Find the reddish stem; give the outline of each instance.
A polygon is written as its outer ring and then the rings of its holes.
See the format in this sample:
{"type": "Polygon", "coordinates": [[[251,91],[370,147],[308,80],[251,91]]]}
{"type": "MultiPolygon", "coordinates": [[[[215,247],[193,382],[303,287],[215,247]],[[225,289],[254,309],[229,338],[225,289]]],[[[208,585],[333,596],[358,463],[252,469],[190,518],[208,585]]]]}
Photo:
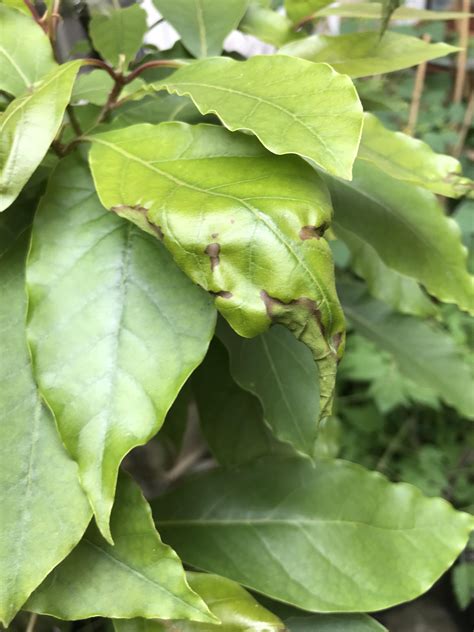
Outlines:
{"type": "Polygon", "coordinates": [[[147,62],[139,66],[128,75],[124,79],[124,83],[127,84],[131,83],[134,79],[147,69],[159,67],[178,68],[185,64],[181,62],[172,60],[156,60],[154,61],[147,62]]]}

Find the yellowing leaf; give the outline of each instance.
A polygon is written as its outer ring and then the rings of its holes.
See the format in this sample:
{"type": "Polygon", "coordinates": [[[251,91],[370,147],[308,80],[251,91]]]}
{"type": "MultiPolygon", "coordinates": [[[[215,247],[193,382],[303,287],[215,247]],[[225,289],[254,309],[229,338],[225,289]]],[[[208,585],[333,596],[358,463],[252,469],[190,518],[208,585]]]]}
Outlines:
{"type": "Polygon", "coordinates": [[[474,183],[468,178],[463,178],[461,174],[461,164],[453,157],[434,152],[428,144],[400,132],[394,132],[385,128],[379,120],[372,114],[366,113],[364,117],[364,128],[358,158],[373,163],[380,169],[397,179],[403,180],[432,191],[438,194],[456,198],[465,195],[474,188],[474,183]]]}
{"type": "Polygon", "coordinates": [[[342,349],[344,323],[335,292],[332,260],[329,247],[322,235],[331,218],[331,208],[326,189],[311,167],[293,157],[277,157],[270,154],[252,137],[230,133],[222,127],[206,125],[189,126],[183,123],[165,123],[156,126],[140,125],[95,136],[90,156],[90,162],[97,190],[104,206],[133,221],[153,234],[160,234],[177,263],[193,281],[215,295],[216,306],[240,336],[252,337],[266,330],[273,321],[284,324],[309,346],[319,367],[322,417],[330,411],[337,358],[342,349]]]}
{"type": "Polygon", "coordinates": [[[330,173],[346,179],[351,179],[353,161],[357,153],[362,125],[362,108],[353,84],[348,78],[337,74],[326,64],[315,64],[282,55],[272,56],[256,56],[244,62],[235,61],[229,58],[215,58],[192,63],[181,68],[163,81],[153,85],[151,89],[190,96],[201,112],[217,114],[227,128],[233,131],[246,130],[255,134],[266,148],[276,154],[294,153],[309,159],[330,173]]]}

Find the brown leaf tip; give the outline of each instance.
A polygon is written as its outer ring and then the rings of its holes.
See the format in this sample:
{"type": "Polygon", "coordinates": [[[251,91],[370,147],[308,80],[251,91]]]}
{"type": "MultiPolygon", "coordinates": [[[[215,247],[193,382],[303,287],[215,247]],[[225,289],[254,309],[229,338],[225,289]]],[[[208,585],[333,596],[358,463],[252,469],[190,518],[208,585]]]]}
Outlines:
{"type": "Polygon", "coordinates": [[[317,228],[317,226],[307,225],[302,227],[299,233],[299,235],[302,240],[315,239],[319,239],[323,236],[325,231],[327,228],[327,224],[323,224],[317,228]]]}

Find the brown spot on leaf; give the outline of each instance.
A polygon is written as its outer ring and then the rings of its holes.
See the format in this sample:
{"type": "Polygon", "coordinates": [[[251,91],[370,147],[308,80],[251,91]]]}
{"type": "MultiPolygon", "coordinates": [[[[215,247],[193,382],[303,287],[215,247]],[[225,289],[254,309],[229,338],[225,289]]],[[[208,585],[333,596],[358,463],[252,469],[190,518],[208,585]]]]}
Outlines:
{"type": "Polygon", "coordinates": [[[219,234],[217,233],[212,233],[211,237],[214,239],[218,239],[217,238],[219,234]]]}
{"type": "Polygon", "coordinates": [[[231,292],[223,290],[216,292],[210,291],[210,292],[213,296],[220,297],[226,299],[230,299],[234,296],[233,295],[231,292]]]}
{"type": "Polygon", "coordinates": [[[339,332],[335,334],[332,339],[332,344],[336,352],[337,352],[343,338],[343,333],[341,332],[339,332]]]}
{"type": "Polygon", "coordinates": [[[327,224],[323,224],[317,228],[317,226],[307,225],[302,227],[299,233],[299,235],[302,240],[306,240],[316,238],[314,239],[319,239],[323,236],[325,231],[327,228],[327,224]]]}
{"type": "Polygon", "coordinates": [[[220,254],[220,244],[216,242],[209,244],[206,248],[204,252],[208,255],[210,259],[211,271],[213,271],[220,261],[219,252],[220,254]]]}
{"type": "Polygon", "coordinates": [[[123,205],[119,205],[110,208],[110,210],[120,215],[125,215],[128,210],[139,212],[143,217],[146,226],[140,225],[141,228],[153,234],[157,237],[162,241],[164,239],[164,235],[161,227],[154,224],[149,221],[147,215],[148,209],[142,206],[138,205],[131,206],[123,205]]]}

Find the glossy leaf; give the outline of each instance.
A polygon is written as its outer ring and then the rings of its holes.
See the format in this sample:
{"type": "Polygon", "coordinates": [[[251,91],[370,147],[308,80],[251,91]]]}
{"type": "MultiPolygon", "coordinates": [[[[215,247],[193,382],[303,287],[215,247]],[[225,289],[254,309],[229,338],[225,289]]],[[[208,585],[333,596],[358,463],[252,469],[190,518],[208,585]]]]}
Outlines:
{"type": "Polygon", "coordinates": [[[294,22],[298,22],[307,17],[331,3],[331,0],[285,0],[284,5],[289,18],[294,22]]]}
{"type": "Polygon", "coordinates": [[[128,7],[115,10],[109,15],[99,14],[93,15],[90,24],[90,35],[95,49],[100,53],[102,57],[116,67],[122,64],[124,68],[134,59],[142,44],[143,38],[147,30],[146,13],[137,3],[128,7]]]}
{"type": "Polygon", "coordinates": [[[80,74],[75,82],[71,98],[72,103],[77,103],[81,101],[85,101],[97,105],[104,105],[114,85],[114,81],[111,76],[100,69],[85,73],[80,74]]]}
{"type": "Polygon", "coordinates": [[[52,177],[35,219],[27,276],[30,305],[28,333],[34,357],[37,379],[43,394],[56,415],[59,431],[66,446],[79,465],[81,481],[89,497],[101,531],[109,540],[108,520],[113,501],[118,466],[123,458],[133,447],[146,443],[159,429],[166,413],[186,379],[205,354],[215,324],[215,312],[207,295],[190,283],[175,265],[163,246],[135,227],[103,209],[95,194],[87,166],[78,156],[73,155],[60,163],[52,177]]]}
{"type": "Polygon", "coordinates": [[[357,284],[341,284],[339,288],[343,303],[345,313],[357,332],[371,340],[381,349],[389,352],[401,373],[421,387],[435,392],[447,403],[454,407],[463,415],[473,419],[474,403],[474,391],[465,385],[471,384],[474,378],[470,367],[450,336],[442,328],[430,325],[412,317],[395,314],[385,305],[364,295],[363,288],[357,284]]]}
{"type": "Polygon", "coordinates": [[[32,92],[12,101],[0,118],[0,212],[10,206],[44,157],[61,124],[64,112],[70,97],[75,77],[81,62],[75,61],[60,66],[47,75],[44,79],[32,92]]]}
{"type": "Polygon", "coordinates": [[[192,102],[187,98],[174,95],[164,94],[161,93],[148,96],[140,100],[131,100],[123,104],[117,111],[117,115],[110,124],[110,128],[117,129],[140,123],[146,123],[155,124],[167,121],[181,121],[189,123],[197,123],[203,121],[203,117],[192,102]]]}
{"type": "Polygon", "coordinates": [[[384,302],[398,312],[425,317],[437,315],[437,309],[435,305],[423,291],[415,280],[399,273],[385,264],[375,249],[368,243],[350,231],[337,227],[337,233],[351,251],[351,268],[366,281],[370,293],[376,298],[384,302]]]}
{"type": "Polygon", "coordinates": [[[371,31],[352,33],[334,36],[324,35],[315,35],[287,44],[280,49],[280,54],[289,55],[314,62],[323,62],[331,65],[337,72],[349,75],[354,78],[391,72],[416,65],[461,50],[444,43],[428,43],[416,37],[388,31],[381,39],[378,32],[371,31]]]}
{"type": "Polygon", "coordinates": [[[122,474],[119,479],[116,502],[111,517],[111,529],[115,543],[112,547],[101,536],[94,524],[90,526],[83,539],[70,555],[53,571],[27,602],[25,608],[30,611],[53,616],[65,620],[75,620],[98,616],[113,618],[129,618],[140,616],[147,618],[180,618],[198,621],[216,621],[204,602],[187,584],[182,564],[174,551],[162,542],[154,526],[149,506],[137,485],[127,476],[122,474]]]}
{"type": "Polygon", "coordinates": [[[205,601],[211,611],[221,622],[220,626],[212,624],[187,621],[153,621],[142,619],[114,620],[115,632],[217,632],[221,629],[226,632],[284,632],[286,629],[283,623],[274,615],[262,606],[246,591],[238,584],[220,576],[201,573],[187,572],[187,578],[192,589],[196,591],[205,601]]]}
{"type": "Polygon", "coordinates": [[[468,514],[457,512],[444,500],[426,498],[414,487],[404,484],[392,484],[384,477],[354,464],[342,461],[321,461],[315,466],[307,459],[261,460],[236,470],[216,470],[196,476],[156,501],[153,508],[161,533],[177,550],[186,562],[198,568],[221,574],[273,598],[316,612],[354,612],[379,610],[413,598],[426,591],[454,561],[467,542],[469,533],[474,527],[474,518],[468,514]]]}
{"type": "Polygon", "coordinates": [[[225,5],[214,0],[153,0],[154,4],[163,17],[178,31],[184,45],[194,57],[203,57],[218,55],[222,52],[224,39],[238,25],[246,10],[249,0],[226,0],[225,5]]]}
{"type": "Polygon", "coordinates": [[[366,113],[364,119],[364,126],[358,158],[373,163],[380,169],[393,177],[422,187],[441,195],[455,198],[465,195],[474,188],[474,184],[470,179],[461,177],[461,164],[453,157],[434,152],[428,144],[400,132],[394,132],[385,128],[379,120],[372,114],[366,113]]]}
{"type": "Polygon", "coordinates": [[[274,46],[279,47],[288,42],[298,37],[292,27],[292,21],[285,16],[268,8],[262,7],[253,2],[249,7],[243,19],[239,25],[239,30],[274,46]]]}
{"type": "Polygon", "coordinates": [[[401,274],[415,279],[424,285],[430,294],[445,302],[456,303],[462,310],[474,310],[474,281],[466,270],[466,251],[460,240],[460,231],[455,221],[445,215],[434,194],[391,177],[365,161],[357,161],[352,184],[327,178],[335,211],[335,225],[350,231],[374,248],[384,263],[401,274]]]}
{"type": "Polygon", "coordinates": [[[2,332],[2,347],[0,367],[0,389],[2,396],[0,403],[0,493],[1,499],[0,558],[0,620],[6,627],[31,593],[78,542],[86,528],[91,515],[87,500],[79,484],[76,465],[66,452],[57,433],[53,417],[42,401],[34,381],[24,326],[27,304],[24,286],[25,261],[29,243],[29,224],[33,210],[28,204],[26,208],[18,203],[0,217],[0,291],[2,299],[0,303],[0,328],[2,332]]]}
{"type": "Polygon", "coordinates": [[[143,125],[95,136],[90,161],[98,193],[104,206],[133,221],[149,232],[160,235],[179,266],[197,283],[216,296],[215,305],[239,335],[252,337],[266,330],[272,321],[285,325],[311,349],[320,373],[321,415],[328,414],[331,405],[338,349],[340,353],[344,325],[334,288],[332,260],[328,244],[320,235],[331,219],[331,209],[326,189],[309,166],[292,157],[278,158],[266,152],[254,138],[231,133],[220,127],[207,125],[189,126],[183,123],[167,123],[156,126],[143,125]]]}
{"type": "Polygon", "coordinates": [[[324,64],[317,65],[283,55],[270,56],[256,56],[242,62],[226,58],[214,58],[193,63],[181,68],[164,81],[154,84],[153,89],[189,96],[203,114],[215,113],[229,130],[246,130],[255,134],[266,148],[276,154],[294,153],[313,161],[330,173],[347,179],[351,179],[352,167],[359,144],[362,122],[362,111],[359,99],[352,83],[347,77],[337,75],[331,68],[324,64]]]}
{"type": "Polygon", "coordinates": [[[280,326],[273,327],[261,335],[249,340],[238,336],[230,328],[222,326],[218,330],[220,339],[224,342],[229,352],[231,373],[238,385],[258,398],[263,408],[265,421],[279,440],[287,442],[300,452],[309,456],[313,455],[315,442],[318,431],[318,421],[320,417],[318,379],[317,367],[313,361],[310,350],[300,342],[287,330],[280,326]]]}
{"type": "Polygon", "coordinates": [[[341,615],[335,614],[310,614],[286,619],[285,623],[289,632],[388,632],[385,627],[369,616],[362,614],[341,615]]]}
{"type": "MultiPolygon", "coordinates": [[[[327,17],[333,15],[350,18],[380,19],[383,13],[382,4],[379,2],[338,2],[326,7],[317,11],[313,17],[327,17]]],[[[401,6],[394,11],[391,15],[391,20],[414,20],[418,21],[433,20],[454,20],[463,18],[466,14],[456,11],[435,11],[420,9],[408,6],[401,6]]]]}
{"type": "Polygon", "coordinates": [[[45,75],[56,67],[49,39],[40,26],[36,24],[30,15],[26,15],[12,8],[0,4],[0,89],[16,97],[23,95],[38,81],[45,75]]]}
{"type": "Polygon", "coordinates": [[[192,376],[194,392],[197,403],[201,428],[212,453],[218,462],[223,465],[237,465],[251,461],[263,456],[274,454],[289,454],[292,450],[288,444],[277,441],[264,421],[262,408],[257,398],[240,387],[232,378],[229,368],[229,358],[224,346],[218,339],[214,339],[204,361],[192,376]]]}

